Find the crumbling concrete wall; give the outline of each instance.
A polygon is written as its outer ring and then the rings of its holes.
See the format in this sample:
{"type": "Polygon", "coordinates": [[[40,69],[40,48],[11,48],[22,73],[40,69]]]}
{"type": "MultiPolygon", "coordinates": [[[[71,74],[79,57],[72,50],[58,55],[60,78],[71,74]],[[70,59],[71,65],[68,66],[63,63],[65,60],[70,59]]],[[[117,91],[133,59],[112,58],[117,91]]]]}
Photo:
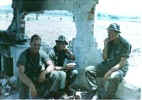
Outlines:
{"type": "Polygon", "coordinates": [[[87,84],[85,79],[83,71],[86,66],[91,65],[95,65],[101,61],[101,54],[99,50],[97,49],[97,45],[96,41],[94,37],[94,16],[95,8],[98,3],[98,0],[49,0],[47,3],[48,9],[51,10],[67,10],[73,14],[74,16],[74,20],[76,27],[77,32],[76,37],[74,41],[74,46],[73,44],[74,52],[76,57],[76,61],[80,68],[80,74],[78,78],[77,84],[80,86],[81,86],[80,83],[81,82],[83,87],[88,86],[85,84],[87,84]]]}
{"type": "MultiPolygon", "coordinates": [[[[92,15],[92,9],[94,8],[93,13],[95,10],[96,4],[99,2],[96,0],[49,0],[47,3],[48,9],[51,10],[67,10],[72,13],[73,13],[74,17],[74,21],[76,25],[77,32],[75,41],[74,42],[74,49],[73,47],[76,57],[77,63],[79,64],[80,70],[80,75],[75,83],[79,84],[78,85],[78,87],[87,87],[86,82],[83,71],[84,69],[84,67],[91,65],[95,65],[100,62],[102,61],[101,54],[99,50],[97,48],[97,44],[94,37],[94,12],[92,15]]],[[[139,99],[140,97],[139,92],[140,94],[140,90],[141,89],[130,86],[129,87],[126,83],[122,83],[119,88],[117,95],[121,97],[123,99],[128,99],[127,93],[128,94],[130,94],[130,99],[139,99]]],[[[18,46],[18,45],[16,46],[11,48],[11,56],[15,57],[14,58],[14,73],[17,77],[18,73],[17,70],[16,63],[20,54],[23,50],[27,48],[28,45],[22,46],[18,46]]]]}
{"type": "MultiPolygon", "coordinates": [[[[76,57],[76,61],[80,69],[80,74],[79,78],[80,80],[77,82],[86,82],[85,79],[83,72],[84,68],[85,67],[89,65],[95,65],[101,61],[101,55],[98,49],[97,50],[97,45],[96,41],[94,37],[94,18],[95,8],[98,3],[98,0],[46,0],[45,4],[47,6],[48,10],[66,10],[72,13],[74,17],[73,16],[76,27],[77,33],[76,32],[76,37],[74,43],[74,52],[76,57]]],[[[23,50],[22,46],[17,46],[19,47],[12,47],[11,52],[14,58],[15,58],[14,63],[14,73],[18,74],[17,73],[16,69],[16,64],[15,64],[18,58],[19,52],[21,52],[20,48],[23,50]]],[[[24,34],[22,33],[17,33],[20,34],[24,34]]],[[[20,14],[18,13],[16,14],[18,14],[17,16],[20,14]]],[[[12,31],[12,28],[8,28],[11,29],[12,31]]],[[[84,86],[86,86],[85,84],[84,86]]],[[[20,19],[19,20],[20,22],[20,19]]]]}
{"type": "MultiPolygon", "coordinates": [[[[97,49],[97,45],[96,41],[94,37],[94,16],[96,5],[98,4],[98,0],[46,0],[45,4],[44,4],[48,10],[66,10],[72,13],[74,17],[73,16],[76,27],[77,33],[76,32],[76,37],[74,43],[74,52],[76,57],[76,61],[80,69],[80,72],[77,83],[80,84],[80,81],[84,86],[88,86],[85,84],[87,84],[84,76],[84,68],[89,65],[95,65],[101,61],[101,54],[99,50],[97,49]]],[[[14,63],[14,73],[17,73],[16,69],[16,63],[19,54],[18,51],[18,49],[20,53],[21,51],[19,47],[14,47],[11,52],[15,60],[14,63]],[[14,51],[17,50],[17,52],[14,51]]],[[[23,17],[18,17],[22,19],[17,19],[18,21],[20,24],[16,24],[19,25],[23,25],[19,22],[24,18],[24,14],[23,17]]],[[[23,13],[17,12],[17,17],[21,15],[25,13],[23,13]]],[[[17,36],[23,36],[23,33],[22,32],[18,32],[18,34],[22,34],[17,36]]],[[[15,7],[16,11],[19,11],[15,4],[15,7]]],[[[10,30],[14,29],[12,27],[8,29],[10,30]]],[[[18,30],[19,29],[20,31],[20,28],[16,29],[18,30]]],[[[13,24],[12,24],[10,25],[15,25],[13,24]]],[[[15,30],[15,27],[14,28],[15,30]]]]}
{"type": "MultiPolygon", "coordinates": [[[[76,28],[77,32],[74,47],[75,52],[76,56],[76,59],[79,65],[79,66],[83,67],[86,62],[87,64],[87,61],[86,56],[89,55],[89,51],[93,48],[94,49],[94,56],[97,57],[98,57],[95,52],[99,52],[97,50],[97,46],[96,42],[94,38],[94,13],[92,14],[92,18],[90,18],[91,13],[91,9],[96,7],[96,4],[99,2],[96,0],[49,0],[47,3],[48,9],[51,10],[67,10],[72,13],[73,13],[74,17],[74,21],[76,25],[76,28]],[[94,48],[92,47],[96,47],[94,48]]],[[[97,59],[93,62],[98,62],[97,59]]],[[[94,9],[93,11],[95,11],[94,9]]]]}

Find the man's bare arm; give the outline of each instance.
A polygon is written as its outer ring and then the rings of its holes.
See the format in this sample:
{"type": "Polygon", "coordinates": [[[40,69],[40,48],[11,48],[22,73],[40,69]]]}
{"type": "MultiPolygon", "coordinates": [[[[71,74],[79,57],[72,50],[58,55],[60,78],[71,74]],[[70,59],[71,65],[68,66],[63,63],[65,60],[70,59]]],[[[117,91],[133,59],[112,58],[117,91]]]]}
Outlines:
{"type": "Polygon", "coordinates": [[[105,81],[113,72],[117,71],[123,67],[127,62],[127,58],[123,57],[122,57],[120,62],[109,70],[104,76],[105,81]]]}
{"type": "Polygon", "coordinates": [[[31,94],[31,96],[37,96],[37,91],[34,84],[33,83],[29,77],[28,79],[28,76],[24,73],[25,69],[23,65],[19,65],[19,77],[22,82],[28,87],[29,87],[31,94]]]}
{"type": "Polygon", "coordinates": [[[127,62],[127,58],[125,57],[121,57],[121,61],[115,66],[110,69],[112,72],[113,70],[113,72],[118,70],[122,68],[127,62]]]}
{"type": "Polygon", "coordinates": [[[30,78],[24,73],[25,69],[23,65],[19,65],[19,77],[22,82],[27,86],[30,88],[33,86],[34,86],[34,85],[30,78]]]}
{"type": "Polygon", "coordinates": [[[103,54],[103,59],[106,60],[107,58],[107,48],[108,50],[107,45],[109,41],[109,39],[107,37],[104,41],[104,45],[103,54]]]}
{"type": "Polygon", "coordinates": [[[52,72],[55,68],[53,62],[50,60],[46,61],[46,62],[48,66],[45,70],[46,73],[48,73],[52,72]]]}

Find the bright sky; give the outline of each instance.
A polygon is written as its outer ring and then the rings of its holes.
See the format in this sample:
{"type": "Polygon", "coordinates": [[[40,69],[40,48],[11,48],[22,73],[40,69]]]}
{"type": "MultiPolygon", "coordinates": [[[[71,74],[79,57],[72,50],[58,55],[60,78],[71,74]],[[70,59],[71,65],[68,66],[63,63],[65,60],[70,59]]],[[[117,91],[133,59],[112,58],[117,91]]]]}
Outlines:
{"type": "Polygon", "coordinates": [[[12,0],[0,0],[0,6],[12,4],[12,0]]]}
{"type": "Polygon", "coordinates": [[[111,13],[116,14],[131,15],[142,15],[142,10],[141,12],[142,7],[141,4],[142,4],[141,0],[99,0],[99,3],[97,7],[97,10],[103,12],[111,13]]]}
{"type": "MultiPolygon", "coordinates": [[[[141,3],[142,5],[141,0],[99,0],[99,4],[97,6],[97,10],[103,12],[112,13],[110,14],[115,14],[130,15],[142,15],[142,11],[141,10],[142,8],[141,3]]],[[[8,5],[12,3],[12,0],[0,0],[0,6],[4,5],[8,5]]]]}

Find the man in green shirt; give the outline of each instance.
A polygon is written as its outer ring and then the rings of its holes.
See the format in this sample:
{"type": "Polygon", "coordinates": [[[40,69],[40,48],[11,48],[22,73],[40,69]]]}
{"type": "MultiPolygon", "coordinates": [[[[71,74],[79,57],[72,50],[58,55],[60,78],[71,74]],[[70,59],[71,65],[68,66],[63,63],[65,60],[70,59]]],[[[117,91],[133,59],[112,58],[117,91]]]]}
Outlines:
{"type": "Polygon", "coordinates": [[[63,71],[67,74],[64,74],[66,78],[66,84],[65,91],[68,95],[72,95],[70,87],[72,83],[73,83],[76,78],[77,74],[78,76],[78,71],[75,66],[77,65],[74,63],[75,59],[75,57],[71,51],[67,48],[66,49],[66,45],[68,45],[68,41],[67,43],[65,36],[61,35],[58,38],[58,40],[56,40],[56,44],[53,48],[49,53],[49,58],[51,59],[55,66],[55,69],[61,71],[63,71]],[[70,62],[66,64],[65,63],[66,58],[68,60],[70,60],[70,62]]]}
{"type": "Polygon", "coordinates": [[[93,91],[98,90],[98,95],[100,99],[110,99],[115,98],[115,94],[119,85],[119,84],[122,80],[128,70],[128,61],[127,61],[129,57],[131,50],[131,46],[124,38],[120,36],[120,27],[118,24],[114,23],[112,25],[111,23],[107,29],[108,33],[108,38],[105,39],[104,44],[103,57],[104,61],[100,63],[96,66],[87,67],[85,70],[85,74],[88,82],[90,86],[90,91],[93,91]],[[102,78],[105,80],[101,82],[103,83],[107,80],[109,83],[107,89],[107,91],[100,89],[105,85],[99,84],[97,86],[98,81],[96,80],[100,78],[102,78]]]}
{"type": "Polygon", "coordinates": [[[56,96],[56,93],[59,91],[64,89],[65,87],[66,86],[61,84],[64,84],[66,78],[64,75],[65,73],[60,71],[56,71],[54,68],[54,64],[52,62],[49,58],[45,53],[40,51],[41,42],[41,38],[37,35],[33,35],[31,38],[30,45],[29,49],[28,47],[24,52],[22,52],[17,63],[19,73],[20,87],[20,97],[21,99],[25,99],[29,98],[29,93],[32,98],[39,98],[46,95],[44,95],[45,92],[42,92],[41,90],[42,85],[44,85],[44,88],[47,93],[47,90],[45,89],[48,89],[47,99],[50,96],[56,96]],[[43,67],[46,65],[48,67],[43,67]]]}

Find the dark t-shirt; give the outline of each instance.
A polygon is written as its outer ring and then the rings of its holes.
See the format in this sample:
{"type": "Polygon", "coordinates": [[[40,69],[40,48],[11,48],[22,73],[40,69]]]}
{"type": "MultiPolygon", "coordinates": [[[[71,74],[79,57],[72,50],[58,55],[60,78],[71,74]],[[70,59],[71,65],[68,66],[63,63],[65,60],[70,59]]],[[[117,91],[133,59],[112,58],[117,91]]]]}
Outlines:
{"type": "MultiPolygon", "coordinates": [[[[129,58],[129,56],[131,52],[131,46],[125,39],[120,36],[117,41],[114,42],[114,41],[109,42],[106,47],[107,49],[107,59],[101,63],[99,65],[98,63],[97,69],[99,73],[100,74],[104,75],[106,72],[120,62],[122,57],[129,58]]],[[[125,73],[127,72],[128,68],[127,64],[125,65],[123,65],[125,66],[120,69],[125,73]]]]}
{"type": "Polygon", "coordinates": [[[28,49],[27,49],[23,52],[21,54],[17,63],[17,66],[22,65],[24,65],[25,69],[25,73],[32,81],[36,81],[41,71],[43,64],[46,64],[44,63],[48,60],[48,56],[42,51],[40,51],[37,55],[33,56],[31,56],[30,49],[29,47],[28,49]]]}
{"type": "MultiPolygon", "coordinates": [[[[55,45],[54,47],[49,53],[49,58],[53,61],[55,66],[64,66],[65,59],[70,59],[71,61],[71,59],[70,55],[65,51],[68,50],[68,49],[60,51],[61,52],[57,51],[57,49],[55,45]]],[[[69,52],[71,51],[67,51],[69,52]]],[[[70,54],[71,54],[72,53],[70,53],[70,54]]]]}

